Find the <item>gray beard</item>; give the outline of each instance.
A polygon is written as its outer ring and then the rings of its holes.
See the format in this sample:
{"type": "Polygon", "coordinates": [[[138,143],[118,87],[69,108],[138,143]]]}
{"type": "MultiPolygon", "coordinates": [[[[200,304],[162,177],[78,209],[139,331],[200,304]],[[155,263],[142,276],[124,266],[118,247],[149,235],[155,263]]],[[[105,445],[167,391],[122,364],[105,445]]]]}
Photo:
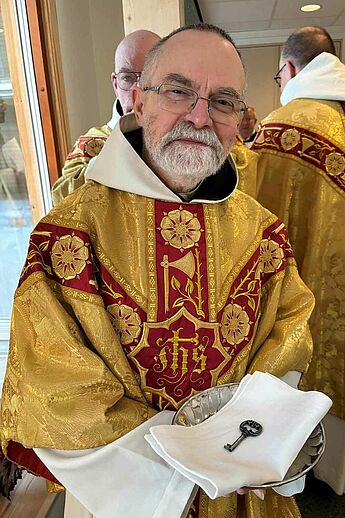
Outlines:
{"type": "MultiPolygon", "coordinates": [[[[223,148],[219,140],[215,134],[211,129],[201,129],[197,130],[190,124],[186,122],[181,122],[172,130],[166,134],[158,144],[155,143],[150,133],[149,129],[143,132],[144,144],[144,152],[150,164],[160,177],[171,188],[177,192],[187,192],[191,190],[208,177],[216,174],[224,162],[228,153],[223,148]],[[192,138],[207,145],[198,147],[175,140],[179,138],[192,138]]],[[[148,123],[146,127],[151,127],[148,123]]]]}

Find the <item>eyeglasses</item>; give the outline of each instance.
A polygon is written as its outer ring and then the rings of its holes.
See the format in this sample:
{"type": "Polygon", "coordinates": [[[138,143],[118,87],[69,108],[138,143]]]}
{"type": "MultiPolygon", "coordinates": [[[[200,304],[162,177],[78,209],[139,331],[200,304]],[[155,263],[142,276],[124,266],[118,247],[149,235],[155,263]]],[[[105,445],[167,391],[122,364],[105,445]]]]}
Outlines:
{"type": "Polygon", "coordinates": [[[144,87],[144,92],[152,91],[158,94],[158,106],[162,109],[180,115],[190,113],[196,105],[199,99],[207,100],[208,104],[208,111],[213,121],[221,123],[228,124],[233,120],[240,123],[247,108],[246,104],[241,100],[225,94],[214,94],[209,99],[198,95],[198,93],[191,89],[175,85],[164,83],[158,86],[144,87]]]}
{"type": "Polygon", "coordinates": [[[286,65],[286,62],[279,70],[275,76],[274,75],[274,80],[277,84],[280,88],[281,86],[281,79],[280,75],[282,71],[286,65]]]}
{"type": "Polygon", "coordinates": [[[138,85],[141,76],[141,72],[121,72],[117,74],[115,74],[115,76],[117,80],[118,87],[123,90],[128,91],[135,85],[138,85]]]}

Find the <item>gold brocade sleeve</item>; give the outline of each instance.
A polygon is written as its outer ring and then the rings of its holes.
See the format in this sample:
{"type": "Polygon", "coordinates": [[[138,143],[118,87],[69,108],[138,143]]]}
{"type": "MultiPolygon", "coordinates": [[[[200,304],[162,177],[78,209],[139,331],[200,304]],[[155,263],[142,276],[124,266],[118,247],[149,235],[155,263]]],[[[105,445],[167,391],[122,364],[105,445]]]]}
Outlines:
{"type": "Polygon", "coordinates": [[[2,401],[2,447],[5,452],[9,440],[17,441],[27,448],[35,447],[65,449],[91,448],[109,443],[133,429],[156,413],[148,406],[120,345],[100,297],[59,286],[46,279],[43,272],[37,272],[29,276],[17,290],[14,302],[10,350],[2,401]]]}
{"type": "Polygon", "coordinates": [[[111,132],[111,128],[107,125],[97,128],[92,128],[84,135],[78,138],[67,158],[62,171],[62,176],[57,180],[52,189],[52,198],[54,206],[61,202],[65,197],[73,192],[85,183],[85,173],[88,165],[91,159],[99,154],[106,140],[111,132]]]}
{"type": "Polygon", "coordinates": [[[300,278],[294,260],[289,258],[285,271],[281,272],[270,279],[264,287],[261,318],[251,352],[249,372],[259,371],[268,372],[280,377],[290,371],[305,371],[311,358],[312,352],[312,342],[309,328],[307,323],[314,306],[314,298],[312,294],[300,278]]]}
{"type": "Polygon", "coordinates": [[[256,199],[257,185],[257,170],[258,154],[247,147],[241,139],[238,136],[231,150],[231,155],[236,165],[239,179],[238,189],[256,199]]]}

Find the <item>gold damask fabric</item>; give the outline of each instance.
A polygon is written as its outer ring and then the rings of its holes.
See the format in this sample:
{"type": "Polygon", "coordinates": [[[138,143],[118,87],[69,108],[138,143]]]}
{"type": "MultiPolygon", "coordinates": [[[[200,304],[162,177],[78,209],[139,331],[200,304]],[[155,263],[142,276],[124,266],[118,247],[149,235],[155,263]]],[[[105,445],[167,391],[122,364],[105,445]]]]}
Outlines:
{"type": "Polygon", "coordinates": [[[316,305],[310,321],[314,345],[313,359],[308,371],[302,378],[301,387],[305,390],[318,390],[327,394],[333,401],[332,413],[341,418],[345,419],[345,241],[344,237],[345,219],[345,120],[343,107],[339,102],[298,99],[275,111],[262,122],[253,149],[260,155],[258,167],[258,200],[281,219],[287,226],[296,261],[302,278],[315,295],[316,305]]]}
{"type": "MultiPolygon", "coordinates": [[[[237,191],[225,202],[214,204],[190,204],[160,201],[109,188],[91,181],[67,198],[39,223],[31,235],[29,251],[14,301],[9,359],[3,388],[1,441],[5,453],[14,443],[29,448],[83,449],[104,445],[120,437],[163,408],[176,409],[194,393],[217,384],[241,380],[245,373],[260,370],[281,376],[292,370],[305,371],[311,355],[311,344],[307,321],[313,306],[313,297],[298,275],[284,225],[246,194],[237,191]]],[[[285,516],[298,517],[298,512],[283,515],[291,500],[274,495],[277,514],[269,514],[270,497],[265,504],[249,494],[243,516],[272,518],[285,516]]],[[[236,494],[225,499],[204,503],[199,516],[236,517],[236,494]]]]}
{"type": "Polygon", "coordinates": [[[112,130],[107,124],[103,126],[91,128],[86,134],[78,138],[67,157],[62,171],[62,175],[55,183],[52,189],[52,198],[54,206],[61,202],[65,197],[73,192],[85,183],[85,172],[91,159],[99,154],[106,140],[109,136],[112,130]]]}
{"type": "MultiPolygon", "coordinates": [[[[291,518],[302,518],[294,498],[286,498],[282,497],[269,488],[266,492],[264,501],[260,500],[254,493],[250,492],[242,496],[235,494],[230,495],[227,497],[221,497],[214,500],[209,499],[204,492],[200,492],[197,504],[199,507],[199,513],[198,518],[291,518]]],[[[192,514],[187,518],[193,518],[192,514]]]]}
{"type": "Polygon", "coordinates": [[[257,170],[258,154],[253,151],[246,146],[240,136],[237,136],[236,140],[231,150],[231,155],[236,165],[239,180],[238,185],[238,189],[255,198],[257,194],[257,170]]]}

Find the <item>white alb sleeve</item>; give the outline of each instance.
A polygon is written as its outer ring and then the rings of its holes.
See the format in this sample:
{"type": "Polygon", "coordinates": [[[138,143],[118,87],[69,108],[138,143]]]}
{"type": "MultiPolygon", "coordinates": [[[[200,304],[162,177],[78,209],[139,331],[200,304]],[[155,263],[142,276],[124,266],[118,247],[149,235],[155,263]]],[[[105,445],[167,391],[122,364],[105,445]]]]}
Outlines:
{"type": "Polygon", "coordinates": [[[150,446],[144,438],[152,426],[171,423],[174,411],[162,411],[121,438],[105,446],[84,450],[62,450],[34,448],[35,452],[42,461],[66,489],[71,493],[97,518],[112,518],[116,517],[137,518],[180,518],[184,511],[194,487],[194,483],[184,477],[165,462],[150,446]]]}

